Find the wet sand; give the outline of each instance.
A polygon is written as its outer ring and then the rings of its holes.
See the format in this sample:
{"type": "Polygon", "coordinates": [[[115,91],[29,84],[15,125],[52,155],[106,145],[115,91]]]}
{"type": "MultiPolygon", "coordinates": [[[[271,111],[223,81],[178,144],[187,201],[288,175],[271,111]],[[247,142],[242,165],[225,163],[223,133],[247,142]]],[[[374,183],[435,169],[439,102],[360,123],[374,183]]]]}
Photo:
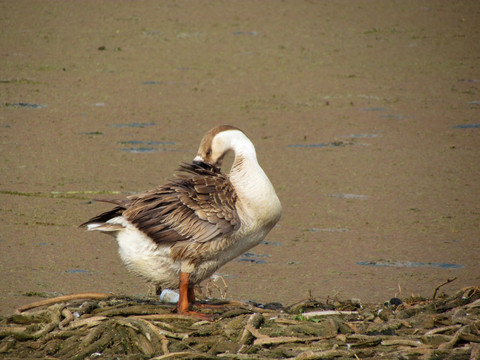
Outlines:
{"type": "Polygon", "coordinates": [[[175,2],[16,1],[0,3],[0,204],[0,313],[5,314],[45,293],[110,292],[121,294],[146,294],[147,286],[126,271],[117,254],[117,245],[111,237],[83,232],[78,225],[109,206],[89,199],[120,197],[157,186],[169,178],[180,162],[192,160],[204,131],[224,122],[242,128],[256,145],[259,161],[275,186],[284,208],[282,219],[263,244],[218,271],[228,283],[228,299],[291,304],[312,294],[318,298],[359,298],[366,302],[387,300],[393,296],[432,295],[436,285],[456,277],[445,290],[480,284],[480,245],[480,102],[480,6],[477,2],[419,1],[375,1],[357,2],[342,1],[322,2],[175,2]]]}

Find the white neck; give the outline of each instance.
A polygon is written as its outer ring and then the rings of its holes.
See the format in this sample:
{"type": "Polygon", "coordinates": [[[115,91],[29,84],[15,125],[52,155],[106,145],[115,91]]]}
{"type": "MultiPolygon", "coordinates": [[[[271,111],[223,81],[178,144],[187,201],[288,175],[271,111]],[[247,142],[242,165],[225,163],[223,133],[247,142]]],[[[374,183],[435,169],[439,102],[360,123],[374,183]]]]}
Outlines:
{"type": "Polygon", "coordinates": [[[234,153],[234,160],[229,175],[230,179],[235,187],[241,189],[245,189],[255,185],[257,181],[261,179],[269,181],[262,169],[258,163],[255,148],[253,144],[243,132],[236,130],[232,130],[220,133],[214,141],[218,140],[222,144],[219,147],[223,148],[225,153],[231,151],[234,153]]]}
{"type": "Polygon", "coordinates": [[[240,202],[245,209],[251,210],[258,215],[261,213],[271,211],[272,207],[279,207],[280,203],[276,195],[274,188],[263,170],[258,163],[255,149],[253,144],[241,131],[227,131],[222,139],[229,150],[234,151],[234,160],[229,175],[230,180],[236,191],[240,202]]]}
{"type": "Polygon", "coordinates": [[[222,133],[218,135],[218,139],[221,143],[223,148],[225,152],[233,151],[235,155],[234,166],[236,161],[241,159],[246,159],[257,162],[256,152],[253,144],[244,133],[238,130],[231,130],[222,133]]]}

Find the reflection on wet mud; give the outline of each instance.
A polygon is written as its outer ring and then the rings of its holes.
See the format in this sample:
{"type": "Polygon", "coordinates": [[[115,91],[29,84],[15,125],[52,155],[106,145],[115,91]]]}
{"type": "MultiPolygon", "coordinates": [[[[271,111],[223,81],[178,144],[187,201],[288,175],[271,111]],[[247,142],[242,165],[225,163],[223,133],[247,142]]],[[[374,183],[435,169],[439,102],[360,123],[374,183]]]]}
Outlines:
{"type": "Polygon", "coordinates": [[[109,124],[110,127],[121,128],[129,127],[138,128],[142,128],[156,125],[156,123],[143,123],[134,122],[130,123],[126,123],[114,124],[109,124]]]}
{"type": "Polygon", "coordinates": [[[358,265],[362,265],[380,267],[437,267],[447,269],[455,269],[464,268],[465,266],[460,264],[446,263],[424,262],[395,261],[391,260],[381,260],[377,261],[363,261],[357,262],[358,265]]]}
{"type": "Polygon", "coordinates": [[[368,196],[367,195],[357,194],[348,194],[340,193],[336,193],[334,194],[330,194],[326,196],[337,198],[346,199],[357,199],[364,200],[368,198],[368,196]]]}
{"type": "Polygon", "coordinates": [[[19,108],[23,108],[38,109],[45,108],[48,106],[44,104],[27,103],[21,102],[18,103],[5,103],[4,106],[6,107],[19,108]]]}
{"type": "Polygon", "coordinates": [[[73,274],[82,274],[89,273],[89,271],[88,270],[78,269],[69,269],[71,270],[66,270],[65,272],[73,274]]]}
{"type": "Polygon", "coordinates": [[[349,229],[345,228],[311,228],[306,230],[306,231],[313,232],[346,232],[350,231],[349,229]]]}
{"type": "Polygon", "coordinates": [[[128,141],[121,141],[120,144],[125,145],[139,145],[137,146],[121,148],[121,151],[129,152],[134,153],[149,153],[157,151],[176,151],[178,150],[171,147],[168,147],[168,145],[175,145],[175,142],[171,141],[146,141],[130,140],[128,141]]]}
{"type": "Polygon", "coordinates": [[[454,128],[464,129],[473,128],[480,128],[480,123],[475,123],[477,124],[462,124],[454,126],[454,128]]]}
{"type": "Polygon", "coordinates": [[[247,262],[259,264],[265,264],[268,262],[262,258],[266,258],[271,256],[267,254],[257,254],[249,252],[246,253],[245,253],[237,259],[240,262],[247,262]]]}
{"type": "Polygon", "coordinates": [[[350,142],[339,141],[335,141],[333,142],[324,143],[320,143],[314,144],[316,143],[304,144],[296,144],[288,145],[285,147],[302,148],[314,148],[335,147],[339,147],[351,145],[358,145],[350,142]]]}

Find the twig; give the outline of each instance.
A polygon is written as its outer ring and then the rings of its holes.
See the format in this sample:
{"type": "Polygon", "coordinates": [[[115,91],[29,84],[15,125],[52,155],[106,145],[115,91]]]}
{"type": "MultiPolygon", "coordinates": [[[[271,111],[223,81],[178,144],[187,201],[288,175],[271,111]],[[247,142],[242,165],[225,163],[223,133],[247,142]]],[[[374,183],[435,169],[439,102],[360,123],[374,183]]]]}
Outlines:
{"type": "Polygon", "coordinates": [[[92,316],[92,317],[74,320],[75,321],[70,322],[69,327],[71,329],[75,329],[83,326],[87,326],[89,328],[97,326],[99,324],[108,318],[104,316],[92,316]]]}
{"type": "Polygon", "coordinates": [[[388,340],[382,340],[381,345],[386,346],[404,346],[419,347],[426,346],[422,342],[414,340],[404,339],[392,339],[388,340]]]}
{"type": "Polygon", "coordinates": [[[156,320],[175,319],[188,320],[192,320],[192,317],[187,315],[183,315],[171,313],[172,314],[155,314],[135,315],[131,315],[137,318],[141,318],[141,319],[154,321],[156,320]]]}
{"type": "Polygon", "coordinates": [[[59,305],[55,305],[50,309],[52,310],[50,313],[51,318],[51,322],[46,324],[43,328],[39,330],[32,334],[33,339],[37,339],[53,330],[54,329],[59,325],[60,321],[60,307],[59,305]]]}
{"type": "Polygon", "coordinates": [[[165,359],[182,358],[194,359],[197,358],[202,359],[200,358],[205,358],[205,354],[186,351],[181,351],[183,352],[175,352],[166,354],[149,359],[152,360],[161,360],[165,359]]]}
{"type": "Polygon", "coordinates": [[[114,338],[115,332],[111,331],[105,331],[101,333],[101,334],[98,340],[83,348],[81,348],[82,350],[73,357],[74,360],[78,360],[83,359],[89,355],[95,352],[102,352],[110,343],[114,338]]]}
{"type": "Polygon", "coordinates": [[[167,355],[171,353],[170,352],[168,348],[169,342],[169,341],[164,334],[160,334],[161,342],[161,346],[163,353],[163,355],[167,355]]]}
{"type": "Polygon", "coordinates": [[[77,293],[79,294],[74,294],[56,297],[35,302],[20,307],[16,310],[20,313],[37,307],[49,305],[73,300],[82,299],[102,299],[107,298],[112,296],[112,294],[100,293],[77,293]]]}
{"type": "Polygon", "coordinates": [[[302,342],[309,342],[321,340],[323,340],[326,338],[321,336],[304,338],[287,336],[272,337],[266,336],[267,337],[256,338],[258,339],[254,340],[254,345],[271,345],[287,343],[302,342]]]}
{"type": "Polygon", "coordinates": [[[327,310],[322,310],[320,311],[315,311],[303,313],[301,315],[305,318],[307,319],[311,317],[320,316],[342,315],[356,315],[359,313],[355,311],[347,311],[327,310]]]}
{"type": "Polygon", "coordinates": [[[469,309],[476,307],[480,307],[480,299],[477,299],[477,300],[471,303],[466,305],[465,307],[469,309]]]}
{"type": "Polygon", "coordinates": [[[248,331],[256,338],[254,341],[254,345],[267,345],[287,343],[294,342],[307,342],[325,339],[325,337],[314,337],[304,338],[284,336],[275,337],[271,337],[267,335],[260,333],[253,325],[247,324],[244,329],[248,331]]]}
{"type": "Polygon", "coordinates": [[[464,333],[468,328],[468,326],[464,326],[457,330],[457,331],[451,339],[450,341],[440,344],[438,347],[439,350],[452,349],[457,343],[460,339],[463,332],[464,333]]]}
{"type": "Polygon", "coordinates": [[[435,328],[426,332],[423,336],[430,336],[432,335],[441,333],[446,332],[452,330],[456,330],[458,329],[463,325],[457,324],[453,325],[435,328]]]}
{"type": "Polygon", "coordinates": [[[255,338],[260,339],[268,339],[271,338],[267,335],[260,333],[253,325],[249,324],[248,323],[245,327],[245,330],[249,331],[255,338]]]}
{"type": "Polygon", "coordinates": [[[451,282],[452,282],[458,278],[456,277],[455,277],[451,279],[447,279],[447,281],[446,281],[435,288],[434,293],[432,298],[435,299],[438,291],[441,287],[451,282]]]}
{"type": "Polygon", "coordinates": [[[247,321],[247,323],[242,333],[238,338],[237,342],[243,345],[238,349],[237,353],[242,353],[246,351],[249,347],[247,346],[253,343],[254,338],[260,338],[263,336],[267,336],[262,334],[257,330],[264,321],[264,317],[259,313],[255,313],[250,315],[247,321]]]}
{"type": "Polygon", "coordinates": [[[60,322],[59,327],[61,329],[65,328],[70,322],[74,320],[74,317],[72,313],[68,308],[64,308],[61,312],[61,315],[65,318],[60,322]]]}
{"type": "MultiPolygon", "coordinates": [[[[338,357],[347,358],[351,358],[353,352],[346,350],[331,349],[333,350],[316,351],[308,350],[303,352],[297,355],[293,360],[300,360],[321,359],[330,359],[338,357]]],[[[354,352],[355,359],[359,359],[357,355],[354,352]]]]}

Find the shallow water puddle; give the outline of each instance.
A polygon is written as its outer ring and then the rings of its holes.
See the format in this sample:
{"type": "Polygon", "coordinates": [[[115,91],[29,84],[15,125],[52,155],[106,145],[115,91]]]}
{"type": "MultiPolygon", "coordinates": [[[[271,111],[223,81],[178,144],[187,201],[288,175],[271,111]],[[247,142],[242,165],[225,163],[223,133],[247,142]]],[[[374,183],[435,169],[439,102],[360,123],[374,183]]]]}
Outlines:
{"type": "Polygon", "coordinates": [[[249,252],[242,254],[241,257],[236,261],[241,262],[249,262],[259,264],[265,264],[268,262],[262,258],[266,258],[271,256],[267,254],[257,254],[249,252]]]}
{"type": "Polygon", "coordinates": [[[71,274],[82,274],[89,273],[89,271],[88,270],[78,269],[71,269],[64,271],[71,274]]]}
{"type": "Polygon", "coordinates": [[[390,114],[382,114],[379,116],[383,118],[390,119],[399,120],[404,119],[404,116],[400,115],[390,114]]]}
{"type": "Polygon", "coordinates": [[[187,82],[166,81],[165,81],[144,81],[140,83],[143,85],[180,85],[184,86],[187,85],[187,82]]]}
{"type": "Polygon", "coordinates": [[[318,148],[335,147],[358,146],[367,146],[370,144],[357,142],[353,139],[377,138],[382,136],[381,135],[370,133],[366,133],[362,134],[351,134],[347,136],[343,136],[343,140],[338,140],[329,142],[319,143],[314,143],[294,144],[286,145],[286,147],[295,148],[318,148]]]}
{"type": "Polygon", "coordinates": [[[130,123],[126,123],[114,124],[109,124],[110,127],[121,128],[129,127],[138,128],[142,128],[156,125],[156,123],[143,123],[134,122],[130,123]]]}
{"type": "MultiPolygon", "coordinates": [[[[384,107],[366,107],[368,108],[363,108],[360,110],[367,112],[384,112],[388,111],[388,109],[384,107]]],[[[388,119],[392,119],[399,120],[404,119],[404,116],[395,114],[380,114],[380,117],[388,119]]]]}
{"type": "Polygon", "coordinates": [[[358,265],[372,266],[379,267],[437,267],[447,269],[457,269],[466,267],[465,265],[449,263],[444,263],[426,262],[428,263],[420,262],[399,261],[387,260],[381,260],[377,261],[365,261],[357,262],[358,265]]]}
{"type": "Polygon", "coordinates": [[[142,144],[149,145],[172,145],[176,143],[172,141],[144,141],[134,140],[130,140],[128,141],[120,141],[121,144],[136,145],[142,144]]]}
{"type": "Polygon", "coordinates": [[[313,232],[349,232],[350,230],[346,228],[308,228],[310,229],[306,229],[306,231],[313,232]]]}
{"type": "Polygon", "coordinates": [[[462,124],[454,126],[453,128],[463,129],[476,128],[480,128],[480,123],[475,123],[477,124],[462,124]]]}
{"type": "Polygon", "coordinates": [[[4,106],[6,107],[19,108],[23,108],[38,109],[45,108],[48,106],[44,104],[40,104],[28,103],[20,102],[18,103],[5,103],[4,106]]]}
{"type": "Polygon", "coordinates": [[[166,147],[166,145],[175,145],[175,142],[171,141],[144,141],[132,140],[130,141],[121,141],[120,144],[125,145],[141,145],[135,147],[121,148],[121,151],[124,151],[134,153],[148,153],[156,151],[178,151],[170,147],[166,147]]]}
{"type": "Polygon", "coordinates": [[[149,147],[138,147],[136,148],[122,148],[121,151],[129,152],[134,153],[150,153],[156,151],[163,151],[161,150],[149,147]]]}
{"type": "Polygon", "coordinates": [[[256,36],[258,35],[258,32],[254,31],[235,31],[234,30],[233,35],[237,36],[241,35],[256,36]]]}
{"type": "Polygon", "coordinates": [[[299,148],[314,148],[335,147],[339,147],[351,145],[357,145],[350,142],[339,141],[336,141],[332,142],[325,143],[311,144],[296,144],[286,145],[286,147],[299,148]]]}
{"type": "Polygon", "coordinates": [[[378,134],[373,134],[367,133],[365,134],[351,134],[345,137],[346,138],[354,139],[371,138],[377,138],[382,136],[378,134]]]}
{"type": "Polygon", "coordinates": [[[266,245],[272,245],[276,247],[277,246],[281,246],[281,243],[274,241],[261,241],[261,243],[259,244],[266,245]]]}
{"type": "Polygon", "coordinates": [[[387,108],[383,107],[366,107],[368,108],[363,108],[360,110],[365,111],[387,111],[387,108]]]}
{"type": "Polygon", "coordinates": [[[335,193],[333,194],[328,194],[327,196],[336,198],[347,199],[357,199],[364,200],[368,198],[368,196],[367,195],[357,194],[351,194],[339,193],[335,193]]]}
{"type": "Polygon", "coordinates": [[[94,131],[90,132],[84,132],[85,135],[103,135],[103,133],[98,131],[94,131]]]}

